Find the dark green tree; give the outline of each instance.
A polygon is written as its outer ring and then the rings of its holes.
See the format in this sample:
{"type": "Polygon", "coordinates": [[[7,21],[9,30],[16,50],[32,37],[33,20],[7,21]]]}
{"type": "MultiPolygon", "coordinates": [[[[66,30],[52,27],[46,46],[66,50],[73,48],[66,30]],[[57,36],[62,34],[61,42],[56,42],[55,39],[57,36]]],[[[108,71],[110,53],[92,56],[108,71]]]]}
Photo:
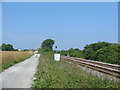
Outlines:
{"type": "Polygon", "coordinates": [[[83,52],[85,56],[86,59],[98,60],[98,57],[96,53],[97,51],[98,50],[102,48],[107,47],[111,45],[111,43],[103,42],[97,42],[99,43],[95,43],[88,45],[85,46],[83,52]]]}
{"type": "Polygon", "coordinates": [[[14,49],[12,45],[11,44],[7,44],[3,43],[1,47],[2,47],[2,51],[14,51],[14,49]]]}
{"type": "Polygon", "coordinates": [[[2,51],[2,44],[0,47],[0,51],[2,51]]]}
{"type": "Polygon", "coordinates": [[[67,56],[69,52],[67,51],[69,50],[61,50],[60,53],[62,55],[67,56]]]}
{"type": "Polygon", "coordinates": [[[83,58],[83,51],[78,49],[79,48],[72,49],[74,48],[72,48],[68,50],[69,54],[69,56],[74,57],[78,57],[83,58]]]}
{"type": "Polygon", "coordinates": [[[49,51],[53,51],[53,46],[55,42],[55,41],[51,39],[47,39],[43,41],[41,45],[41,50],[45,52],[49,51]]]}
{"type": "Polygon", "coordinates": [[[74,49],[72,48],[68,50],[63,50],[61,51],[61,55],[65,55],[65,56],[69,55],[71,57],[76,57],[88,59],[93,60],[100,61],[113,64],[119,64],[120,66],[120,44],[111,43],[103,42],[97,42],[99,43],[95,43],[88,45],[87,44],[84,48],[84,50],[74,49]]]}
{"type": "Polygon", "coordinates": [[[11,44],[7,44],[6,47],[6,51],[14,51],[14,49],[12,45],[11,44]]]}
{"type": "Polygon", "coordinates": [[[1,45],[2,51],[6,51],[6,44],[4,43],[1,45]]]}
{"type": "Polygon", "coordinates": [[[104,62],[115,64],[119,64],[120,66],[120,45],[118,44],[113,44],[107,47],[102,48],[98,50],[97,51],[96,53],[98,57],[98,60],[104,62]]]}
{"type": "Polygon", "coordinates": [[[29,51],[29,49],[25,49],[22,51],[29,51]]]}

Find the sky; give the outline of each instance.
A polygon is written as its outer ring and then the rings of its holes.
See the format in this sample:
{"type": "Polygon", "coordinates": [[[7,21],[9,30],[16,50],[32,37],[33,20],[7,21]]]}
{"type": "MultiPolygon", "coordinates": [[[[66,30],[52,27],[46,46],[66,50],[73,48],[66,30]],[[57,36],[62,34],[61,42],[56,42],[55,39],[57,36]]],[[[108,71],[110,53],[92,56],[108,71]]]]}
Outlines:
{"type": "Polygon", "coordinates": [[[2,42],[11,44],[15,47],[13,48],[28,49],[33,49],[40,48],[41,43],[46,39],[51,39],[55,40],[55,45],[53,46],[57,45],[59,50],[65,50],[71,48],[76,48],[83,49],[86,45],[87,44],[95,43],[100,41],[102,42],[103,41],[113,43],[118,43],[118,7],[118,3],[116,2],[15,2],[3,2],[2,5],[2,42]]]}

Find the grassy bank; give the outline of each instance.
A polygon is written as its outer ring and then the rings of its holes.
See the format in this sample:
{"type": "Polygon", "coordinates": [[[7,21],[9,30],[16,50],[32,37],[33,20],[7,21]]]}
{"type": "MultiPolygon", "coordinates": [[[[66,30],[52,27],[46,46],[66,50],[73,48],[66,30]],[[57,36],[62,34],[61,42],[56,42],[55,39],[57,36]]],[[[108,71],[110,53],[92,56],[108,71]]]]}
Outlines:
{"type": "Polygon", "coordinates": [[[120,89],[120,85],[117,82],[111,81],[106,78],[102,79],[94,76],[85,72],[79,68],[74,64],[71,64],[67,62],[69,61],[62,60],[59,62],[57,62],[53,61],[53,53],[42,53],[40,59],[38,67],[38,69],[35,75],[36,79],[34,80],[34,84],[31,86],[34,88],[117,88],[119,87],[120,89]]]}
{"type": "Polygon", "coordinates": [[[33,56],[33,52],[30,51],[26,52],[12,51],[0,51],[0,52],[2,55],[2,57],[0,57],[0,66],[2,66],[1,70],[2,68],[2,72],[5,68],[6,69],[11,66],[14,65],[14,64],[24,60],[27,58],[29,58],[32,54],[33,56]]]}

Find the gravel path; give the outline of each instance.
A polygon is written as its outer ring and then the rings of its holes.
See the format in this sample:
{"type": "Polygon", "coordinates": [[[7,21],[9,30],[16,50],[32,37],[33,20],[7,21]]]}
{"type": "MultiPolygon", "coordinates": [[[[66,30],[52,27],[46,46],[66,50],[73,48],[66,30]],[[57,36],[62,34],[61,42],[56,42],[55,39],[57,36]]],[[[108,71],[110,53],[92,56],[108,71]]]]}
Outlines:
{"type": "Polygon", "coordinates": [[[30,88],[31,86],[33,77],[35,73],[38,62],[40,55],[38,54],[36,54],[34,55],[30,58],[25,60],[25,61],[19,63],[5,70],[4,72],[0,73],[0,77],[2,76],[2,80],[0,79],[0,87],[1,85],[2,83],[2,88],[1,86],[0,89],[3,88],[30,88]]]}

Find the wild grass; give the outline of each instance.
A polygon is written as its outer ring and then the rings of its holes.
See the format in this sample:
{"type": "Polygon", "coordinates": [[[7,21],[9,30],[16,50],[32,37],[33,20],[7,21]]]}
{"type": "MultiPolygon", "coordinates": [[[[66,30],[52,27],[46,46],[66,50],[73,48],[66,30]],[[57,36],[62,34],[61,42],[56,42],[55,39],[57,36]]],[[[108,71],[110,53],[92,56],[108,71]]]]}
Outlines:
{"type": "Polygon", "coordinates": [[[104,78],[98,78],[97,76],[93,76],[93,75],[84,71],[78,67],[74,64],[67,63],[69,62],[65,60],[62,60],[58,62],[54,61],[53,58],[53,53],[42,53],[39,61],[38,69],[35,75],[36,80],[35,78],[34,83],[32,86],[34,88],[120,88],[120,86],[117,82],[110,80],[106,78],[102,79],[104,78]]]}
{"type": "Polygon", "coordinates": [[[2,66],[1,70],[4,71],[2,70],[6,69],[11,66],[14,65],[14,64],[24,60],[27,58],[29,58],[32,54],[33,56],[33,52],[31,51],[21,52],[23,51],[0,51],[0,54],[2,54],[0,58],[0,66],[2,66]]]}

